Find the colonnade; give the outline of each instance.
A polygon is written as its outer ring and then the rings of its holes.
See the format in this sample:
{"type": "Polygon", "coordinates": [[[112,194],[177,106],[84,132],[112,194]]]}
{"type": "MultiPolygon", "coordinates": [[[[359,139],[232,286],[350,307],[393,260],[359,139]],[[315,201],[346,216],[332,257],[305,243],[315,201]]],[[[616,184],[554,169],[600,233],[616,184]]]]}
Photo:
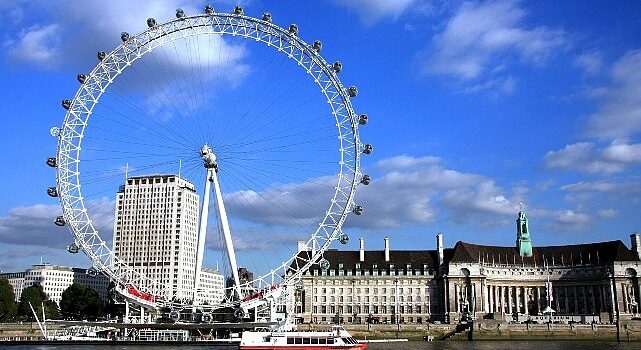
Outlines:
{"type": "Polygon", "coordinates": [[[609,286],[604,284],[588,285],[569,285],[555,284],[549,301],[545,285],[530,286],[506,285],[487,285],[486,289],[488,306],[488,312],[493,313],[513,314],[517,313],[524,314],[541,314],[549,302],[555,311],[562,314],[596,314],[602,312],[611,312],[611,305],[609,290],[609,286]]]}

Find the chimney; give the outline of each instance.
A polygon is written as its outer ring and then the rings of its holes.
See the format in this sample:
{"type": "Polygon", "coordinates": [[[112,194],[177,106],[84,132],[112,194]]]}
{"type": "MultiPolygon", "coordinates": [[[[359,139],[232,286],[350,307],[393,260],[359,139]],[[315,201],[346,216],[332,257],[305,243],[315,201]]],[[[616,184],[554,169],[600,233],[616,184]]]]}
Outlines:
{"type": "Polygon", "coordinates": [[[386,237],[384,239],[384,250],[385,262],[389,262],[390,258],[389,243],[389,239],[390,238],[386,237]]]}
{"type": "Polygon", "coordinates": [[[436,236],[437,242],[438,263],[439,268],[444,262],[444,251],[443,238],[443,234],[439,232],[436,236]]]}
{"type": "Polygon", "coordinates": [[[365,255],[364,246],[364,238],[360,237],[362,238],[359,238],[360,245],[359,252],[360,262],[364,262],[364,253],[365,255]]]}
{"type": "Polygon", "coordinates": [[[641,235],[638,233],[634,233],[630,235],[631,239],[631,249],[640,260],[641,258],[641,235]]]}

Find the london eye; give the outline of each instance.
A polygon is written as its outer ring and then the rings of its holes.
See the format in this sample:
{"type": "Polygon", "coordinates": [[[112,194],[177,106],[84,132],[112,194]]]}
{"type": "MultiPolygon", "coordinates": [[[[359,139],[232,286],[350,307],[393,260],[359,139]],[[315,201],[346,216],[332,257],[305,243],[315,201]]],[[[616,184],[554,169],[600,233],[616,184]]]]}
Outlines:
{"type": "MultiPolygon", "coordinates": [[[[360,170],[361,155],[372,153],[372,146],[360,140],[359,129],[368,123],[368,116],[353,110],[359,89],[338,79],[343,68],[340,60],[327,61],[321,54],[324,45],[318,40],[308,43],[302,39],[297,24],[279,27],[267,11],[258,17],[248,16],[239,5],[226,14],[206,5],[203,13],[190,15],[178,8],[174,18],[165,22],[147,19],[147,29],[137,34],[122,32],[115,48],[96,53],[96,67],[77,76],[79,87],[74,96],[60,102],[66,112],[63,123],[51,130],[58,142],[56,155],[47,159],[47,164],[56,169],[56,185],[46,189],[49,196],[58,198],[63,211],[54,224],[68,227],[74,237],[68,249],[71,253],[84,252],[92,261],[92,273],[102,272],[114,282],[119,293],[128,301],[149,308],[216,310],[227,306],[246,311],[268,298],[280,297],[299,285],[300,278],[313,264],[329,265],[322,255],[335,240],[346,244],[349,238],[342,228],[349,215],[361,215],[364,209],[355,198],[357,187],[369,184],[371,178],[360,170]],[[193,297],[178,296],[176,289],[117,256],[112,239],[118,218],[114,216],[115,194],[125,186],[127,179],[161,174],[173,174],[193,185],[200,198],[200,219],[189,223],[198,227],[197,239],[184,248],[195,255],[193,297]],[[224,294],[215,304],[198,297],[201,268],[208,262],[208,250],[218,250],[225,258],[227,286],[224,294]],[[260,264],[253,279],[240,281],[238,265],[260,264]]],[[[145,229],[161,230],[151,221],[145,229]]],[[[209,256],[209,263],[219,258],[209,256]]]]}

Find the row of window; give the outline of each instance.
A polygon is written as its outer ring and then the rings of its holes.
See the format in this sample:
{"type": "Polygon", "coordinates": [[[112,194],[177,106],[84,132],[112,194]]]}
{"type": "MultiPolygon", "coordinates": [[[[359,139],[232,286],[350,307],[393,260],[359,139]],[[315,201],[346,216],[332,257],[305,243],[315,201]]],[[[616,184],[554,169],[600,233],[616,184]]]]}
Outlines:
{"type": "MultiPolygon", "coordinates": [[[[377,305],[371,306],[367,305],[363,306],[358,305],[352,306],[337,306],[332,305],[328,306],[313,306],[313,314],[336,314],[337,312],[340,314],[362,314],[360,313],[369,314],[396,314],[395,306],[377,305]]],[[[398,314],[419,314],[423,313],[428,314],[430,313],[429,305],[402,305],[398,306],[398,314]]]]}

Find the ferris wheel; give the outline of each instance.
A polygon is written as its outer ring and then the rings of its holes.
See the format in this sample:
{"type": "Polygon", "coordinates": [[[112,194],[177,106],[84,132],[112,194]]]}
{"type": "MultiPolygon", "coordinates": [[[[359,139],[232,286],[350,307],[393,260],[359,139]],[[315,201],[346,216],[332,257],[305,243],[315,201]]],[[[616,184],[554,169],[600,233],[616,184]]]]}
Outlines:
{"type": "MultiPolygon", "coordinates": [[[[56,186],[47,189],[49,196],[58,197],[63,211],[54,224],[69,227],[75,241],[67,248],[71,253],[84,252],[93,262],[91,273],[101,272],[107,275],[126,299],[147,307],[196,307],[206,309],[249,305],[293,286],[312,265],[329,266],[323,255],[333,241],[345,243],[350,239],[341,229],[348,215],[362,215],[363,207],[355,202],[356,188],[372,181],[360,168],[361,154],[370,154],[373,146],[361,142],[358,129],[368,122],[367,114],[356,114],[351,102],[358,94],[356,86],[344,87],[338,76],[343,67],[339,61],[330,63],[321,56],[322,43],[317,40],[310,44],[301,39],[296,23],[284,28],[274,24],[270,12],[257,19],[247,15],[239,5],[230,13],[217,12],[208,5],[201,14],[189,15],[179,8],[174,19],[160,24],[149,17],[146,30],[136,35],[121,33],[121,43],[112,50],[97,53],[98,63],[89,74],[78,74],[79,88],[73,98],[61,101],[66,113],[63,124],[50,130],[58,141],[57,154],[46,162],[57,171],[56,186]],[[178,297],[176,287],[149,276],[160,267],[146,266],[148,274],[136,267],[147,262],[125,261],[114,252],[115,243],[111,241],[118,219],[114,213],[114,194],[123,192],[130,179],[161,174],[175,174],[202,195],[200,219],[182,217],[183,225],[198,226],[198,237],[181,248],[195,257],[195,266],[180,266],[195,271],[193,298],[178,297]],[[226,252],[232,284],[216,304],[198,302],[199,277],[207,248],[217,247],[226,252]],[[239,280],[235,250],[243,250],[263,264],[254,278],[239,280]],[[204,240],[216,230],[224,244],[204,240]],[[206,222],[211,212],[216,218],[215,230],[206,222]],[[209,206],[210,191],[214,196],[212,210],[209,206]],[[279,262],[271,262],[281,249],[279,262]],[[290,249],[299,240],[299,249],[290,249]],[[252,64],[243,60],[253,56],[252,64]],[[264,246],[261,254],[255,246],[264,246]]],[[[141,234],[139,243],[156,250],[162,242],[148,241],[141,234]]],[[[144,217],[170,215],[159,210],[150,209],[144,217]]],[[[159,221],[148,220],[144,229],[158,230],[159,221]]],[[[152,204],[157,199],[147,194],[152,204]]]]}

